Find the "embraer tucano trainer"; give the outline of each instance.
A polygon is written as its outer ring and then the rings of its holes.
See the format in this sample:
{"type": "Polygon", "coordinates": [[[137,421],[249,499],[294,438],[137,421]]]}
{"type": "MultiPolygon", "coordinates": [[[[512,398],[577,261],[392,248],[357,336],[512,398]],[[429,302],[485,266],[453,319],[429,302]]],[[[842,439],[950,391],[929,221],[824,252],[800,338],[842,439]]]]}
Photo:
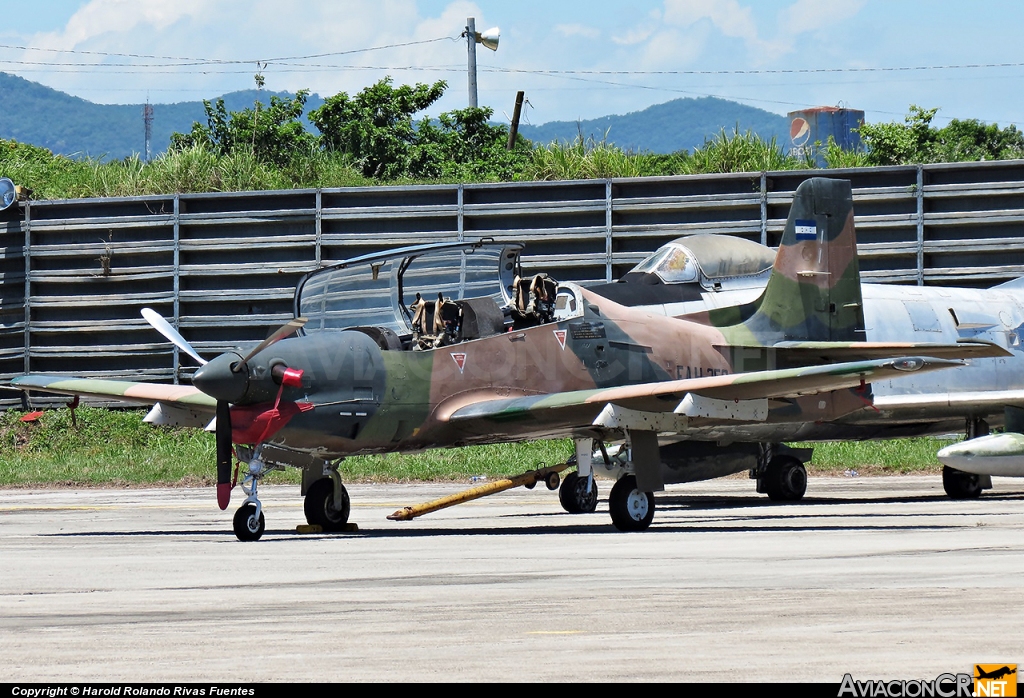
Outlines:
{"type": "Polygon", "coordinates": [[[295,289],[295,320],[250,351],[231,351],[206,362],[168,323],[148,312],[152,325],[201,364],[191,387],[30,375],[13,380],[14,388],[153,403],[148,422],[204,426],[216,415],[218,491],[221,508],[227,507],[234,459],[242,465],[247,500],[234,516],[234,532],[243,540],[259,539],[265,527],[257,486],[268,470],[300,466],[307,521],[329,531],[344,528],[350,505],[337,468],[344,456],[567,436],[576,440],[576,469],[562,483],[561,501],[568,511],[593,511],[597,501],[592,462],[614,468],[619,478],[608,496],[612,523],[622,531],[648,528],[655,512],[654,494],[668,482],[691,481],[752,469],[762,489],[775,499],[799,499],[807,484],[802,462],[776,444],[812,433],[816,424],[832,423],[871,404],[873,382],[960,366],[969,358],[1009,355],[1005,349],[984,341],[865,343],[857,335],[863,326],[850,182],[816,178],[799,186],[780,247],[759,296],[712,326],[631,308],[572,283],[559,283],[543,274],[526,276],[519,267],[520,246],[489,241],[427,245],[353,259],[309,273],[295,289]]]}

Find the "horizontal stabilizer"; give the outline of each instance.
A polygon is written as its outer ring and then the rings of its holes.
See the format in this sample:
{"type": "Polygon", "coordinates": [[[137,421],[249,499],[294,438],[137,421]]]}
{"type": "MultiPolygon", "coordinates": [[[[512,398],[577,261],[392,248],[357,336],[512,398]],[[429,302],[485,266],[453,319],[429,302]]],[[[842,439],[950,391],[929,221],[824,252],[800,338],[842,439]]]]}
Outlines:
{"type": "Polygon", "coordinates": [[[992,342],[972,338],[965,340],[960,340],[955,344],[924,343],[862,342],[853,343],[837,342],[783,342],[772,346],[777,351],[784,351],[790,355],[805,354],[815,360],[829,359],[833,361],[853,361],[911,355],[951,359],[994,358],[1012,356],[1012,352],[992,342]]]}
{"type": "Polygon", "coordinates": [[[1011,352],[994,343],[973,338],[959,341],[954,344],[898,342],[855,342],[793,341],[781,342],[769,347],[754,345],[728,345],[715,347],[730,359],[735,369],[739,371],[750,371],[856,361],[865,361],[913,355],[945,359],[963,360],[1012,356],[1011,352]]]}

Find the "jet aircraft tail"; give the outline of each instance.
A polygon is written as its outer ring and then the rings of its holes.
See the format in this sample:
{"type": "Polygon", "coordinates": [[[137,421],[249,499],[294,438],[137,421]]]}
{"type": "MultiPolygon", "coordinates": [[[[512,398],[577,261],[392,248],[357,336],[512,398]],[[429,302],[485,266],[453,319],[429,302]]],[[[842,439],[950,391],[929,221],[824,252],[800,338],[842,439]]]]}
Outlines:
{"type": "Polygon", "coordinates": [[[855,235],[851,183],[847,180],[812,178],[800,184],[796,192],[769,281],[760,298],[750,304],[711,312],[711,324],[721,328],[731,344],[771,346],[783,342],[859,342],[865,340],[863,307],[855,235]]]}

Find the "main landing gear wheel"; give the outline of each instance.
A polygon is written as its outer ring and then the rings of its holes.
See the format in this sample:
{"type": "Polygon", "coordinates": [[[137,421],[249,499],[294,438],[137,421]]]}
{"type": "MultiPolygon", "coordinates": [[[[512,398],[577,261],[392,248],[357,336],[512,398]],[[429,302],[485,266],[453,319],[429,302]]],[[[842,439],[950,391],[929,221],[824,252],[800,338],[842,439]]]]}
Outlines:
{"type": "Polygon", "coordinates": [[[245,503],[236,512],[233,518],[233,529],[236,536],[240,541],[258,541],[262,536],[265,529],[265,518],[262,512],[257,515],[257,507],[251,503],[245,503]]]}
{"type": "Polygon", "coordinates": [[[637,489],[636,478],[632,475],[626,475],[619,479],[611,490],[609,498],[609,510],[613,524],[619,531],[639,531],[647,529],[653,520],[655,508],[653,492],[641,492],[637,489]]]}
{"type": "Polygon", "coordinates": [[[340,510],[334,509],[334,481],[328,477],[313,482],[304,498],[304,511],[307,522],[311,525],[319,525],[324,532],[340,532],[345,530],[350,511],[350,500],[346,489],[342,484],[341,489],[342,502],[340,510]]]}
{"type": "Polygon", "coordinates": [[[572,514],[583,513],[591,513],[595,511],[598,503],[598,490],[596,481],[592,481],[589,494],[587,489],[589,478],[581,478],[577,472],[572,472],[565,477],[559,489],[559,500],[562,507],[565,511],[572,514]]]}
{"type": "Polygon", "coordinates": [[[982,490],[980,478],[977,474],[969,473],[952,468],[944,465],[942,473],[943,488],[950,499],[959,500],[978,498],[981,494],[982,490]]]}
{"type": "Polygon", "coordinates": [[[803,498],[807,485],[807,476],[805,466],[798,460],[790,456],[779,456],[770,461],[763,476],[764,488],[770,499],[774,501],[797,501],[803,498]]]}

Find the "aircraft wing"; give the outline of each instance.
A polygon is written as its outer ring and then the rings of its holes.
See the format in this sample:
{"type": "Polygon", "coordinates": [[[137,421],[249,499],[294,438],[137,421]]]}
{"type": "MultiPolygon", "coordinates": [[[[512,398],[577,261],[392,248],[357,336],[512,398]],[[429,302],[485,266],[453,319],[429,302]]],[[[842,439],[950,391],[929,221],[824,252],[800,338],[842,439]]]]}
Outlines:
{"type": "Polygon", "coordinates": [[[136,404],[149,405],[163,403],[185,407],[193,410],[215,412],[217,401],[192,386],[96,379],[87,379],[40,375],[26,375],[10,380],[9,387],[26,391],[33,390],[56,394],[114,399],[136,404]]]}
{"type": "Polygon", "coordinates": [[[696,378],[514,398],[489,399],[460,407],[447,416],[448,422],[471,431],[484,428],[495,429],[518,422],[541,423],[552,430],[593,426],[608,406],[652,415],[652,424],[667,424],[657,416],[689,416],[718,418],[735,423],[746,421],[766,421],[767,399],[803,396],[855,387],[868,382],[964,365],[962,361],[921,357],[905,357],[696,378]],[[764,417],[760,412],[756,401],[764,401],[764,417]],[[730,404],[736,404],[736,409],[729,415],[730,404]]]}

